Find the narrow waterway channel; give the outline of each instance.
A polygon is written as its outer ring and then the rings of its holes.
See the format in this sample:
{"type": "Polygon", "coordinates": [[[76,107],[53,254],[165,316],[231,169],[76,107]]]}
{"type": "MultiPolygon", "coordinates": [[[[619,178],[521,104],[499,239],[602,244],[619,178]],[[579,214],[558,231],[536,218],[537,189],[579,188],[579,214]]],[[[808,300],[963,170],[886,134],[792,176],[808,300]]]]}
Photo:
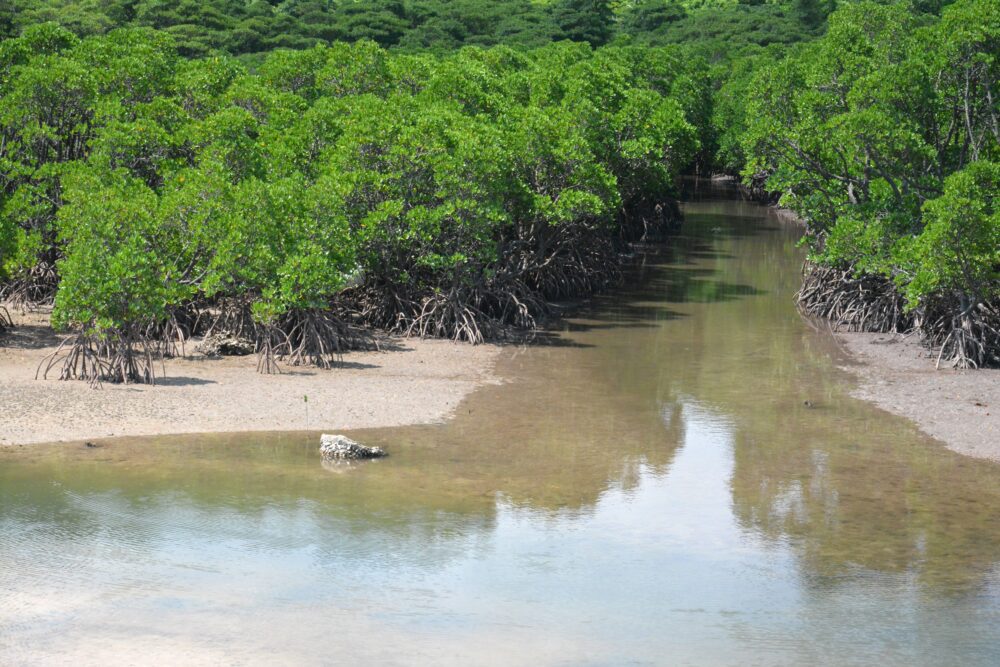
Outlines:
{"type": "Polygon", "coordinates": [[[710,193],[685,204],[686,226],[668,248],[643,254],[625,286],[598,298],[535,346],[505,350],[498,370],[506,382],[474,392],[447,425],[354,432],[352,437],[390,449],[390,459],[346,467],[320,465],[315,434],[183,437],[113,442],[103,447],[43,446],[0,451],[0,664],[179,664],[732,665],[998,665],[1000,657],[1000,465],[956,456],[903,421],[849,397],[850,381],[832,338],[802,321],[792,304],[804,252],[796,244],[800,231],[762,207],[710,193]]]}

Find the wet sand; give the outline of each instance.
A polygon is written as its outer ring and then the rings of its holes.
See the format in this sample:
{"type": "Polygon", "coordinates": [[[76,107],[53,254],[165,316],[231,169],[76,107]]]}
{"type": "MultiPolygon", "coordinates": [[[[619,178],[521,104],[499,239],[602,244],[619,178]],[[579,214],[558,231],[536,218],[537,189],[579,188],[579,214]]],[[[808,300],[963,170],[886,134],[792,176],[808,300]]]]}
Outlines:
{"type": "Polygon", "coordinates": [[[489,345],[473,346],[446,341],[405,339],[391,341],[387,351],[346,353],[342,366],[328,371],[309,367],[283,367],[283,374],[267,376],[256,373],[256,356],[210,359],[194,353],[192,344],[187,347],[188,358],[166,360],[155,386],[105,384],[101,389],[91,389],[86,383],[34,379],[39,362],[54,350],[60,340],[47,325],[45,316],[12,313],[17,327],[0,338],[0,446],[130,436],[193,433],[309,430],[342,430],[439,422],[445,420],[468,393],[481,384],[497,381],[492,368],[501,348],[489,345]]]}
{"type": "Polygon", "coordinates": [[[916,335],[909,336],[865,333],[837,333],[836,338],[856,362],[848,368],[859,377],[859,384],[852,395],[872,402],[887,411],[907,418],[916,423],[924,432],[941,441],[950,449],[965,455],[1000,461],[1000,369],[956,370],[942,364],[942,368],[936,368],[936,355],[920,344],[916,335]]]}

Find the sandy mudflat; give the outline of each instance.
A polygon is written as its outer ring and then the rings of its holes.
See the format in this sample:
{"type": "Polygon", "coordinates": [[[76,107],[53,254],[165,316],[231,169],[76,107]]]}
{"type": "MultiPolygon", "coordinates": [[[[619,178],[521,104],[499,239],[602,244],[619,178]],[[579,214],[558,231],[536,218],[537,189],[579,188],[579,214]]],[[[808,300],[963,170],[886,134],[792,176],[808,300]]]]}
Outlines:
{"type": "Polygon", "coordinates": [[[480,384],[497,381],[492,370],[500,348],[487,345],[473,346],[446,341],[409,339],[392,341],[392,351],[345,354],[343,367],[328,370],[283,367],[284,374],[267,376],[257,374],[255,356],[208,359],[199,356],[165,361],[166,373],[155,386],[105,384],[102,389],[90,389],[86,383],[33,379],[40,360],[53,351],[59,340],[45,324],[45,317],[14,315],[19,327],[0,338],[0,445],[83,440],[103,437],[215,432],[353,429],[444,421],[464,396],[480,384]]]}
{"type": "Polygon", "coordinates": [[[917,341],[916,336],[904,337],[899,335],[860,333],[839,333],[836,337],[859,363],[849,368],[859,376],[860,382],[853,395],[871,401],[887,411],[909,418],[928,434],[940,440],[957,453],[1000,461],[1000,369],[955,370],[943,365],[939,370],[935,368],[935,357],[917,341]]]}

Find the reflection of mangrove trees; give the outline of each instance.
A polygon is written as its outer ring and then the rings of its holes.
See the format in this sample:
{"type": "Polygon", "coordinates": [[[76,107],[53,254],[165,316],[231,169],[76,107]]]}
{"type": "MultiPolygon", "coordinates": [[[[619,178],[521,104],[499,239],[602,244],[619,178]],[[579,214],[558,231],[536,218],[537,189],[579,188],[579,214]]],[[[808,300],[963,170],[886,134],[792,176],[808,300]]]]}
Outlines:
{"type": "MultiPolygon", "coordinates": [[[[713,280],[722,284],[766,286],[768,292],[755,296],[752,304],[738,299],[699,309],[698,317],[682,317],[656,333],[657,339],[646,346],[674,362],[655,366],[650,356],[629,357],[635,373],[657,368],[660,395],[693,396],[734,419],[734,466],[731,482],[735,513],[744,527],[778,541],[789,538],[801,554],[806,573],[833,577],[857,566],[885,572],[914,572],[923,583],[960,589],[981,584],[1000,557],[1000,487],[995,466],[949,453],[904,423],[843,395],[826,337],[811,332],[790,307],[802,254],[792,247],[798,232],[791,228],[740,239],[737,251],[731,238],[716,229],[714,250],[730,256],[724,259],[706,258],[696,263],[704,281],[713,280]]],[[[689,209],[689,227],[705,230],[725,224],[716,202],[689,209]]],[[[669,267],[666,275],[678,275],[669,267]]]]}
{"type": "Polygon", "coordinates": [[[995,468],[922,445],[915,435],[909,443],[889,431],[872,430],[862,442],[857,427],[824,420],[827,436],[807,432],[801,440],[776,438],[772,428],[751,419],[743,422],[736,448],[736,465],[732,486],[737,515],[744,525],[775,539],[791,537],[801,552],[807,572],[832,578],[857,566],[885,572],[913,572],[924,584],[959,589],[980,585],[995,565],[1000,551],[1000,523],[994,510],[1000,500],[995,468]]]}

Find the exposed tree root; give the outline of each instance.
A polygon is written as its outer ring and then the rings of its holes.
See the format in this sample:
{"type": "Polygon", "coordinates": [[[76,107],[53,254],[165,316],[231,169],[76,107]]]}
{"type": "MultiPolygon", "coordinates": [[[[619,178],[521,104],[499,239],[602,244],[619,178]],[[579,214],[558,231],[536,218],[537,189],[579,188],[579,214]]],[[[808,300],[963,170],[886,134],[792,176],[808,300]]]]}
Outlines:
{"type": "Polygon", "coordinates": [[[422,338],[430,337],[447,338],[466,341],[475,344],[484,343],[488,334],[492,339],[495,321],[476,307],[465,304],[463,299],[457,297],[457,292],[453,290],[447,293],[437,292],[423,299],[420,312],[412,318],[405,332],[407,336],[418,335],[422,338]]]}
{"type": "Polygon", "coordinates": [[[622,250],[629,241],[662,239],[679,221],[680,215],[675,203],[663,202],[643,207],[641,217],[635,212],[621,219],[616,231],[596,226],[579,225],[556,228],[537,224],[509,229],[511,236],[502,241],[503,263],[483,269],[480,275],[455,275],[451,286],[444,286],[438,275],[415,276],[406,284],[370,281],[345,293],[346,300],[356,309],[363,324],[400,335],[445,338],[477,344],[490,340],[512,339],[517,332],[533,329],[539,317],[549,312],[552,301],[588,296],[619,282],[621,278],[622,250]],[[440,287],[413,287],[420,284],[440,287]]]}
{"type": "Polygon", "coordinates": [[[156,348],[135,327],[123,332],[115,332],[102,336],[82,332],[66,338],[55,351],[42,360],[36,372],[36,377],[46,377],[55,368],[59,368],[59,380],[86,380],[93,387],[99,387],[101,382],[155,384],[154,372],[156,348]]]}
{"type": "Polygon", "coordinates": [[[539,292],[544,299],[556,300],[590,295],[618,283],[622,277],[619,254],[609,239],[597,237],[564,246],[551,254],[542,262],[526,271],[525,281],[539,292]]]}
{"type": "Polygon", "coordinates": [[[881,276],[865,274],[856,277],[853,270],[817,265],[807,265],[803,283],[796,297],[799,307],[808,314],[826,318],[832,321],[836,328],[847,331],[892,332],[903,332],[911,330],[914,325],[914,318],[904,310],[905,301],[892,282],[881,276]]]}
{"type": "Polygon", "coordinates": [[[287,343],[287,338],[277,326],[261,327],[257,343],[257,353],[258,357],[257,372],[263,374],[277,374],[281,372],[277,359],[279,350],[287,343]]]}
{"type": "Polygon", "coordinates": [[[13,279],[0,287],[0,300],[19,310],[27,310],[43,306],[52,305],[58,287],[59,279],[55,264],[51,262],[42,261],[22,275],[13,279]]]}
{"type": "Polygon", "coordinates": [[[150,341],[158,356],[168,358],[184,356],[186,342],[195,334],[199,318],[195,308],[191,305],[174,310],[165,321],[153,323],[143,329],[142,334],[144,339],[150,341]]]}
{"type": "Polygon", "coordinates": [[[508,290],[466,289],[454,288],[446,292],[437,291],[424,297],[420,303],[420,310],[410,318],[403,333],[408,336],[450,338],[454,340],[479,344],[489,340],[503,339],[508,336],[512,328],[527,329],[535,326],[534,315],[545,308],[542,302],[522,287],[518,289],[513,287],[508,290]]]}
{"type": "Polygon", "coordinates": [[[13,321],[8,310],[4,306],[0,306],[0,334],[5,330],[13,327],[13,321]]]}
{"type": "Polygon", "coordinates": [[[970,302],[958,295],[947,295],[933,300],[923,308],[919,325],[927,343],[934,347],[938,347],[937,364],[947,363],[956,368],[977,368],[989,366],[1000,366],[1000,304],[992,303],[970,302]]]}
{"type": "Polygon", "coordinates": [[[239,338],[255,339],[260,335],[259,326],[252,317],[250,308],[252,300],[248,299],[225,298],[208,304],[199,309],[190,329],[193,336],[200,334],[207,336],[214,334],[222,334],[239,338]]]}
{"type": "Polygon", "coordinates": [[[344,352],[352,350],[379,350],[378,342],[373,333],[353,323],[349,317],[331,310],[308,309],[295,311],[285,314],[276,325],[259,327],[258,344],[258,372],[270,374],[280,372],[279,361],[292,366],[309,365],[329,369],[339,362],[344,352]]]}
{"type": "Polygon", "coordinates": [[[492,284],[473,287],[455,286],[446,290],[413,290],[403,286],[388,286],[370,287],[357,292],[352,296],[358,307],[361,320],[367,324],[397,334],[409,336],[448,338],[477,344],[507,337],[512,328],[528,329],[535,326],[535,316],[546,309],[543,299],[521,282],[511,280],[504,289],[492,284]]]}
{"type": "Polygon", "coordinates": [[[419,311],[419,300],[407,286],[387,284],[369,284],[353,288],[343,293],[343,298],[358,314],[359,321],[369,327],[386,331],[390,333],[402,333],[408,327],[406,314],[419,311]]]}
{"type": "Polygon", "coordinates": [[[341,356],[344,352],[352,350],[378,350],[378,343],[371,332],[353,324],[350,320],[333,311],[314,309],[291,311],[282,318],[280,326],[284,333],[286,346],[281,350],[281,355],[293,366],[309,364],[329,369],[341,356]]]}
{"type": "Polygon", "coordinates": [[[421,293],[401,286],[386,286],[359,289],[352,297],[359,309],[360,318],[367,324],[401,336],[418,336],[422,338],[444,338],[476,344],[503,338],[512,326],[528,328],[535,325],[532,310],[537,300],[514,291],[495,291],[484,288],[471,288],[453,287],[448,290],[425,290],[421,293]]]}
{"type": "Polygon", "coordinates": [[[453,275],[408,266],[406,282],[390,283],[375,277],[344,292],[330,309],[308,309],[289,312],[270,325],[260,325],[251,314],[252,295],[189,304],[163,321],[102,337],[79,334],[69,338],[38,367],[44,377],[58,367],[61,379],[85,379],[91,382],[154,382],[153,359],[183,354],[185,342],[193,336],[221,336],[253,341],[260,373],[281,373],[281,365],[312,365],[331,369],[348,349],[378,349],[374,329],[407,336],[451,338],[476,344],[490,340],[509,339],[535,328],[536,318],[549,312],[551,301],[588,296],[621,280],[622,251],[629,242],[661,240],[680,220],[679,210],[674,202],[645,202],[621,214],[617,227],[605,227],[597,221],[584,221],[577,225],[551,226],[540,222],[508,229],[510,237],[501,240],[503,263],[494,266],[460,269],[453,275]]]}
{"type": "Polygon", "coordinates": [[[902,333],[917,329],[928,347],[937,350],[937,367],[944,363],[956,368],[975,368],[1000,365],[1000,303],[978,301],[959,294],[941,294],[928,300],[912,313],[904,312],[905,301],[892,282],[881,276],[869,275],[855,276],[853,270],[811,265],[806,270],[802,287],[797,296],[799,306],[804,312],[831,320],[840,330],[888,333],[902,333]]]}

